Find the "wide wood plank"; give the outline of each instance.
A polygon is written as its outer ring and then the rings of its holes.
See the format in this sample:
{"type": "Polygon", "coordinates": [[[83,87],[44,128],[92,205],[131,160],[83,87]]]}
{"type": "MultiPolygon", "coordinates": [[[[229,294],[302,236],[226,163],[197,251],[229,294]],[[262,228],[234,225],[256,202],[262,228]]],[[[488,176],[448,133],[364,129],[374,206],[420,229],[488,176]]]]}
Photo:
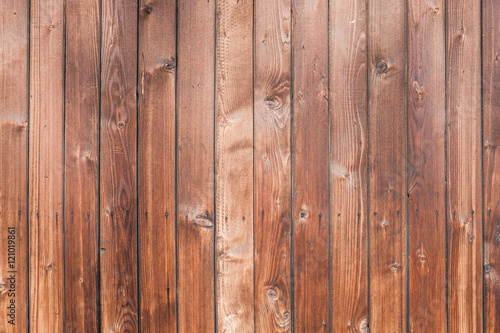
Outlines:
{"type": "Polygon", "coordinates": [[[178,6],[178,73],[177,80],[178,172],[177,176],[178,190],[178,322],[180,332],[211,332],[215,327],[214,281],[215,277],[214,246],[214,190],[215,184],[214,171],[215,81],[215,17],[216,13],[215,1],[197,0],[180,0],[178,6]]]}
{"type": "Polygon", "coordinates": [[[254,109],[254,211],[255,303],[255,330],[261,332],[286,332],[291,330],[292,316],[291,311],[291,217],[291,114],[290,110],[291,62],[291,0],[271,0],[255,2],[255,10],[254,109]]]}
{"type": "Polygon", "coordinates": [[[65,300],[66,308],[65,327],[70,332],[97,332],[100,315],[98,307],[98,223],[99,217],[98,204],[99,114],[100,51],[100,6],[98,0],[67,0],[66,5],[66,82],[65,105],[66,112],[65,123],[66,132],[65,141],[65,166],[66,172],[65,195],[65,283],[66,293],[65,300]]]}
{"type": "Polygon", "coordinates": [[[139,21],[139,123],[139,228],[140,286],[141,330],[148,332],[176,332],[176,310],[175,217],[175,104],[176,50],[176,1],[150,1],[142,0],[140,4],[139,21]]]}
{"type": "Polygon", "coordinates": [[[408,171],[409,252],[409,324],[411,332],[445,332],[446,328],[446,286],[445,191],[445,120],[446,116],[445,101],[445,75],[443,69],[445,65],[445,22],[444,1],[417,0],[409,2],[408,11],[408,171]]]}
{"type": "Polygon", "coordinates": [[[34,331],[44,330],[52,332],[62,331],[64,322],[64,228],[63,186],[64,176],[64,62],[64,5],[62,0],[37,0],[31,2],[30,85],[30,105],[29,194],[30,216],[29,232],[30,254],[30,326],[34,331]]]}
{"type": "Polygon", "coordinates": [[[217,122],[216,126],[217,148],[217,159],[216,182],[217,191],[216,206],[217,258],[217,322],[218,332],[254,332],[253,239],[253,74],[252,48],[253,42],[253,1],[218,0],[217,5],[217,101],[217,122]]]}
{"type": "Polygon", "coordinates": [[[370,276],[370,331],[379,332],[406,332],[406,314],[405,273],[406,269],[405,250],[406,237],[405,220],[406,185],[405,162],[406,139],[405,130],[405,51],[405,2],[396,0],[374,0],[368,2],[369,37],[368,42],[369,58],[369,148],[369,190],[370,276]]]}
{"type": "Polygon", "coordinates": [[[331,0],[330,5],[330,56],[330,70],[329,74],[330,94],[330,174],[331,258],[332,332],[367,332],[368,328],[367,217],[367,150],[368,146],[367,125],[367,33],[366,0],[331,0]]]}
{"type": "Polygon", "coordinates": [[[483,68],[483,114],[484,180],[484,219],[485,223],[484,238],[484,248],[485,298],[484,303],[485,331],[491,333],[500,331],[500,2],[493,0],[484,0],[482,4],[483,36],[482,50],[483,68]]]}
{"type": "Polygon", "coordinates": [[[28,327],[27,308],[28,287],[27,272],[27,213],[27,172],[28,168],[27,153],[28,119],[28,72],[29,56],[28,51],[29,39],[28,24],[29,18],[28,1],[17,1],[1,0],[0,5],[0,72],[0,176],[0,231],[1,235],[0,246],[2,253],[0,264],[0,307],[1,311],[0,332],[26,332],[28,327]]]}
{"type": "Polygon", "coordinates": [[[124,331],[133,332],[138,330],[137,234],[137,200],[136,161],[137,127],[136,93],[137,79],[137,1],[129,0],[104,0],[102,4],[101,99],[101,135],[100,152],[101,162],[100,183],[101,193],[100,248],[101,278],[102,331],[124,331]]]}
{"type": "Polygon", "coordinates": [[[481,332],[483,327],[482,266],[482,201],[481,152],[482,148],[481,133],[481,30],[480,22],[481,10],[479,1],[459,0],[448,2],[447,15],[448,28],[447,32],[448,50],[447,54],[448,128],[448,202],[449,272],[448,276],[449,296],[449,332],[481,332]]]}
{"type": "Polygon", "coordinates": [[[327,332],[329,323],[329,269],[329,208],[328,159],[328,28],[328,0],[295,0],[293,4],[293,106],[293,126],[292,130],[293,170],[292,190],[294,237],[294,269],[295,273],[294,286],[294,330],[301,332],[327,332]]]}

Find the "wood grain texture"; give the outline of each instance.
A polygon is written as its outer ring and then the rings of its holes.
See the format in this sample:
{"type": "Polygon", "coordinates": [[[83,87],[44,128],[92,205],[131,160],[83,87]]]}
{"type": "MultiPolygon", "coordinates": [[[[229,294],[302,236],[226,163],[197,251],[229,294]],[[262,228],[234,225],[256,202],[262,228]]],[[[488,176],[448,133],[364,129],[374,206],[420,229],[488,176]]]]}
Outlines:
{"type": "Polygon", "coordinates": [[[175,151],[176,147],[175,128],[176,27],[176,2],[172,0],[166,1],[148,1],[144,0],[140,2],[139,23],[139,138],[139,206],[140,244],[139,248],[141,329],[146,332],[176,332],[176,292],[175,233],[175,151]]]}
{"type": "Polygon", "coordinates": [[[413,332],[446,332],[446,291],[445,186],[445,121],[446,117],[445,100],[445,72],[445,22],[444,1],[437,1],[420,0],[408,2],[408,155],[408,160],[409,263],[409,329],[413,332]]]}
{"type": "Polygon", "coordinates": [[[29,39],[28,24],[29,20],[28,1],[15,1],[1,0],[0,5],[0,73],[0,176],[0,230],[1,234],[0,245],[2,256],[0,263],[0,307],[1,311],[0,332],[26,332],[28,324],[26,301],[28,296],[27,263],[27,185],[26,187],[28,164],[27,156],[28,117],[28,66],[29,56],[28,51],[29,39]]]}
{"type": "Polygon", "coordinates": [[[133,332],[138,330],[137,234],[137,201],[136,158],[137,136],[137,113],[136,102],[137,78],[137,1],[129,0],[103,0],[102,5],[102,29],[101,58],[102,62],[101,81],[101,141],[100,145],[101,169],[100,177],[101,197],[100,243],[102,324],[102,330],[106,332],[133,332]]]}
{"type": "Polygon", "coordinates": [[[100,43],[100,5],[98,0],[84,1],[66,0],[66,52],[65,133],[65,168],[66,172],[65,193],[65,312],[65,329],[72,332],[97,332],[100,315],[98,311],[98,222],[99,216],[98,203],[99,121],[100,43]]]}
{"type": "Polygon", "coordinates": [[[254,228],[255,288],[255,330],[261,332],[287,332],[291,330],[291,199],[291,115],[290,111],[291,61],[291,2],[287,0],[274,0],[270,1],[256,1],[255,8],[254,119],[254,211],[255,221],[254,228]]]}
{"type": "Polygon", "coordinates": [[[197,0],[180,0],[178,6],[178,58],[177,100],[178,152],[178,263],[178,331],[183,332],[208,332],[214,330],[216,321],[214,287],[215,272],[214,251],[214,189],[215,185],[214,172],[215,80],[215,50],[216,12],[215,1],[197,0]]]}
{"type": "Polygon", "coordinates": [[[484,184],[484,219],[485,223],[484,238],[484,250],[485,298],[484,303],[485,331],[491,333],[500,331],[500,2],[493,0],[484,0],[482,4],[483,36],[482,48],[483,72],[483,114],[484,184]]]}
{"type": "Polygon", "coordinates": [[[450,332],[481,332],[483,327],[482,266],[482,201],[481,152],[482,148],[481,135],[481,52],[480,18],[481,14],[480,3],[460,0],[448,2],[447,15],[448,29],[447,33],[448,49],[447,55],[448,125],[448,193],[449,277],[449,301],[448,310],[450,332]]]}
{"type": "Polygon", "coordinates": [[[30,104],[29,191],[30,221],[29,225],[30,261],[30,328],[34,331],[63,332],[64,318],[64,227],[63,187],[64,173],[64,41],[64,6],[62,0],[37,0],[31,2],[30,65],[30,104]]]}
{"type": "Polygon", "coordinates": [[[367,21],[366,0],[332,0],[330,4],[330,49],[329,53],[330,65],[329,77],[330,91],[330,190],[331,267],[332,323],[332,332],[368,332],[367,214],[367,150],[368,146],[367,125],[367,21]]]}
{"type": "Polygon", "coordinates": [[[217,268],[217,329],[221,332],[254,332],[254,293],[253,278],[254,274],[253,255],[253,83],[253,1],[218,0],[217,5],[217,122],[216,126],[217,148],[216,185],[217,189],[216,204],[217,268]]]}
{"type": "Polygon", "coordinates": [[[370,149],[369,154],[370,250],[370,331],[379,332],[406,332],[406,309],[405,276],[406,267],[405,252],[406,231],[405,226],[406,179],[405,170],[406,139],[405,130],[405,51],[405,7],[402,1],[389,1],[375,0],[368,2],[369,19],[368,45],[369,55],[369,125],[370,149]]]}
{"type": "Polygon", "coordinates": [[[293,32],[292,36],[293,46],[293,125],[292,129],[293,171],[292,191],[294,236],[294,268],[295,274],[294,287],[294,330],[301,332],[327,332],[329,325],[329,261],[329,224],[328,143],[328,12],[328,0],[295,0],[293,4],[293,32]]]}

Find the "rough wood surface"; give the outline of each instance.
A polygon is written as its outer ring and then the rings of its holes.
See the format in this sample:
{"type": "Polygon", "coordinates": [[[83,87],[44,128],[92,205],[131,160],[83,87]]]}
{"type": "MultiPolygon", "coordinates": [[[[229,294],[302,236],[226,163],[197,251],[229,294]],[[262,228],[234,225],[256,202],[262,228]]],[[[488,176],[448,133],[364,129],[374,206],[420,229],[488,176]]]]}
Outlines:
{"type": "Polygon", "coordinates": [[[252,48],[253,44],[253,1],[218,0],[217,5],[217,117],[216,131],[217,143],[216,197],[217,281],[217,327],[220,332],[254,332],[253,239],[253,74],[252,48]]]}
{"type": "Polygon", "coordinates": [[[216,320],[215,315],[214,282],[215,276],[214,245],[214,189],[215,185],[214,174],[215,78],[215,1],[197,0],[180,0],[178,11],[178,79],[177,83],[178,169],[177,179],[178,183],[178,309],[178,331],[183,332],[208,332],[214,330],[216,320]]]}
{"type": "Polygon", "coordinates": [[[64,177],[64,29],[64,5],[62,0],[37,0],[31,2],[30,63],[30,115],[29,126],[30,130],[29,149],[29,212],[30,288],[30,326],[35,331],[61,332],[64,328],[64,299],[65,295],[64,284],[64,199],[63,195],[64,177]]]}
{"type": "Polygon", "coordinates": [[[30,19],[28,8],[28,1],[17,1],[1,0],[0,5],[0,87],[0,176],[0,230],[1,234],[0,243],[0,248],[2,252],[0,264],[0,332],[26,332],[28,324],[28,310],[25,304],[28,296],[27,263],[27,248],[28,244],[27,235],[27,173],[28,163],[27,159],[28,115],[28,68],[29,54],[28,23],[30,19]]]}
{"type": "Polygon", "coordinates": [[[291,330],[291,288],[291,150],[290,143],[291,127],[290,98],[291,75],[290,71],[291,61],[291,0],[271,0],[255,2],[255,12],[254,107],[254,211],[255,221],[254,226],[255,288],[255,331],[287,332],[291,330]]]}
{"type": "Polygon", "coordinates": [[[368,318],[367,207],[367,151],[368,147],[367,124],[367,13],[365,0],[354,0],[350,1],[332,0],[330,4],[330,49],[329,53],[330,65],[329,77],[330,93],[330,170],[330,208],[331,288],[332,332],[368,332],[368,318]]]}
{"type": "Polygon", "coordinates": [[[447,323],[446,312],[446,286],[445,191],[445,123],[446,116],[445,101],[445,47],[445,14],[443,1],[418,0],[409,2],[408,13],[408,146],[407,159],[408,163],[409,261],[409,329],[413,332],[445,332],[447,323]]]}
{"type": "Polygon", "coordinates": [[[405,52],[401,51],[405,49],[405,3],[400,1],[373,0],[368,2],[369,17],[368,48],[369,68],[368,72],[369,90],[369,183],[370,283],[370,331],[377,332],[406,332],[406,309],[405,276],[406,267],[405,252],[406,232],[405,223],[406,195],[405,154],[406,149],[405,116],[405,52]]]}
{"type": "Polygon", "coordinates": [[[329,325],[329,208],[328,159],[328,88],[328,0],[295,0],[293,4],[293,32],[292,36],[293,46],[293,124],[292,131],[293,171],[292,191],[294,236],[294,269],[295,273],[294,286],[294,329],[299,332],[327,332],[329,325]]]}
{"type": "Polygon", "coordinates": [[[65,128],[65,167],[66,173],[65,194],[65,290],[66,330],[73,332],[97,332],[100,316],[98,308],[98,281],[99,277],[98,246],[98,222],[99,218],[98,201],[99,124],[100,40],[100,6],[97,0],[88,1],[68,0],[66,4],[66,57],[65,128]]]}
{"type": "Polygon", "coordinates": [[[480,21],[481,13],[480,2],[459,0],[448,3],[447,14],[448,29],[447,34],[448,49],[447,53],[448,127],[448,233],[449,241],[448,272],[449,300],[448,311],[450,332],[481,332],[483,327],[482,266],[482,197],[481,152],[482,148],[481,135],[481,66],[481,36],[480,21]]]}
{"type": "Polygon", "coordinates": [[[139,11],[139,126],[139,161],[138,165],[139,177],[139,250],[141,329],[145,332],[176,332],[176,275],[175,252],[175,152],[176,143],[175,136],[176,22],[176,2],[171,0],[167,1],[151,1],[141,0],[139,11]]]}
{"type": "Polygon", "coordinates": [[[484,303],[485,331],[491,333],[500,331],[500,2],[493,0],[484,0],[482,4],[483,14],[482,18],[483,22],[483,101],[483,114],[484,184],[484,219],[485,223],[484,238],[484,254],[485,298],[484,303]]]}
{"type": "Polygon", "coordinates": [[[137,1],[131,0],[103,0],[102,4],[101,99],[100,185],[101,189],[100,251],[101,277],[102,331],[121,332],[133,332],[138,330],[137,232],[137,188],[136,172],[137,119],[136,96],[137,74],[137,1]]]}

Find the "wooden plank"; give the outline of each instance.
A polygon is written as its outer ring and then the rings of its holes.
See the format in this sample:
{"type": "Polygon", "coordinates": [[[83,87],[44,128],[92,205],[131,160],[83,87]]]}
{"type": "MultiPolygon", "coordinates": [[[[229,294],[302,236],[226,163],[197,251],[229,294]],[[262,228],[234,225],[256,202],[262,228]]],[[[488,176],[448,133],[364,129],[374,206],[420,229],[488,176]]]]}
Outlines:
{"type": "Polygon", "coordinates": [[[175,151],[176,147],[175,130],[176,22],[176,1],[150,1],[142,0],[140,4],[139,23],[139,71],[140,75],[139,100],[139,176],[140,270],[140,284],[141,330],[148,332],[159,331],[176,332],[175,294],[176,286],[175,243],[175,151]]]}
{"type": "Polygon", "coordinates": [[[215,327],[215,296],[214,292],[215,272],[214,249],[214,189],[215,185],[214,172],[215,84],[215,17],[216,12],[215,1],[197,0],[180,0],[178,6],[178,72],[177,81],[178,171],[177,178],[178,188],[178,331],[183,332],[206,332],[213,331],[215,327]]]}
{"type": "Polygon", "coordinates": [[[102,324],[102,331],[138,331],[137,230],[136,152],[137,140],[137,114],[136,105],[137,69],[137,0],[104,0],[102,4],[101,85],[101,143],[100,147],[101,167],[100,179],[101,195],[100,243],[102,324]]]}
{"type": "Polygon", "coordinates": [[[98,190],[99,124],[100,39],[100,6],[97,0],[88,1],[68,0],[66,4],[66,80],[65,107],[66,111],[65,124],[66,131],[65,142],[65,165],[66,173],[65,194],[65,254],[66,326],[67,331],[97,332],[99,319],[98,304],[98,190]]]}
{"type": "Polygon", "coordinates": [[[294,238],[294,270],[295,274],[294,307],[294,330],[301,332],[327,332],[329,324],[329,242],[329,194],[328,173],[328,90],[328,0],[296,0],[293,4],[293,105],[294,114],[292,131],[293,159],[293,176],[292,187],[294,238]]]}
{"type": "Polygon", "coordinates": [[[254,211],[255,220],[254,229],[255,299],[255,330],[265,332],[286,332],[291,330],[291,197],[291,147],[290,143],[291,127],[290,98],[291,74],[291,0],[269,0],[255,3],[254,115],[254,211]]]}
{"type": "Polygon", "coordinates": [[[369,37],[368,42],[369,58],[369,123],[370,151],[369,155],[370,249],[370,331],[379,332],[406,332],[406,314],[405,273],[406,269],[405,250],[406,237],[405,220],[405,199],[406,194],[405,159],[406,138],[405,131],[405,51],[405,2],[396,0],[377,0],[368,2],[369,37]]]}
{"type": "Polygon", "coordinates": [[[27,315],[28,282],[27,277],[27,189],[26,185],[28,165],[27,157],[28,115],[28,47],[29,43],[28,24],[29,16],[28,1],[15,1],[1,0],[0,5],[0,70],[0,172],[0,223],[2,258],[0,265],[0,308],[2,312],[0,324],[0,332],[26,332],[28,324],[27,315]]]}
{"type": "Polygon", "coordinates": [[[409,324],[411,332],[445,332],[447,323],[446,314],[446,287],[445,190],[445,120],[446,116],[445,95],[445,24],[444,0],[433,1],[432,8],[427,0],[409,1],[408,4],[408,164],[409,260],[409,324]]]}
{"type": "Polygon", "coordinates": [[[482,220],[481,133],[481,13],[480,2],[459,0],[448,3],[447,14],[447,31],[448,51],[447,55],[448,125],[448,196],[449,274],[449,301],[448,310],[450,332],[481,332],[483,326],[482,305],[482,220]]]}
{"type": "Polygon", "coordinates": [[[253,84],[253,1],[218,0],[217,5],[217,118],[216,131],[217,135],[216,206],[217,268],[217,329],[222,332],[254,332],[254,291],[253,278],[254,274],[253,255],[253,84]]]}
{"type": "Polygon", "coordinates": [[[31,2],[30,93],[29,203],[30,209],[29,241],[30,247],[30,327],[54,332],[63,331],[64,305],[64,237],[63,233],[64,213],[63,201],[64,157],[64,5],[62,0],[37,0],[31,2]]]}
{"type": "Polygon", "coordinates": [[[484,301],[485,331],[491,333],[500,331],[500,276],[499,272],[500,266],[500,2],[492,0],[484,0],[482,4],[483,36],[482,48],[483,64],[483,114],[484,180],[484,218],[485,222],[484,241],[485,300],[484,301]]]}
{"type": "Polygon", "coordinates": [[[332,332],[350,331],[361,332],[368,332],[368,305],[367,220],[367,148],[367,54],[366,45],[367,41],[366,0],[345,1],[341,0],[331,0],[330,5],[330,69],[329,73],[330,95],[330,171],[331,260],[332,332]]]}

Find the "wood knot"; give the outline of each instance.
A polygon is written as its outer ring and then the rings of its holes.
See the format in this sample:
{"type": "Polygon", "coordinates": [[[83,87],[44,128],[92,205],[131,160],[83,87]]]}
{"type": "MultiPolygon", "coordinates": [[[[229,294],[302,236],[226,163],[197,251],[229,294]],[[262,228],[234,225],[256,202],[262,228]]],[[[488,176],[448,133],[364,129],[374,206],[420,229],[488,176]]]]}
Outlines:
{"type": "Polygon", "coordinates": [[[420,249],[417,253],[417,257],[419,266],[424,266],[426,264],[427,258],[426,254],[422,251],[420,249]]]}
{"type": "Polygon", "coordinates": [[[166,71],[172,71],[174,70],[176,66],[176,62],[174,58],[170,58],[170,59],[166,61],[163,67],[166,71]]]}
{"type": "Polygon", "coordinates": [[[49,25],[48,29],[49,31],[53,31],[54,29],[54,25],[49,25]]]}
{"type": "Polygon", "coordinates": [[[150,4],[149,4],[145,6],[144,10],[147,14],[151,14],[153,11],[153,6],[150,4]]]}
{"type": "Polygon", "coordinates": [[[485,264],[484,267],[484,272],[487,274],[491,272],[492,268],[492,264],[485,264]]]}
{"type": "Polygon", "coordinates": [[[282,104],[282,102],[280,98],[276,96],[269,96],[265,98],[265,103],[268,109],[273,110],[275,110],[281,108],[282,104]]]}
{"type": "Polygon", "coordinates": [[[270,288],[269,290],[268,288],[267,294],[268,298],[274,301],[276,301],[278,298],[277,292],[272,288],[270,288]]]}
{"type": "Polygon", "coordinates": [[[213,228],[213,223],[208,217],[202,216],[198,216],[200,217],[195,218],[194,222],[193,222],[195,226],[209,229],[213,228]]]}
{"type": "Polygon", "coordinates": [[[384,228],[386,228],[389,224],[390,223],[386,220],[384,220],[381,222],[381,226],[384,228]]]}
{"type": "Polygon", "coordinates": [[[28,126],[28,122],[27,121],[23,121],[25,122],[22,122],[21,127],[26,128],[28,126]]]}
{"type": "Polygon", "coordinates": [[[376,70],[380,73],[382,73],[386,71],[388,67],[387,63],[383,61],[378,61],[376,64],[376,70]]]}
{"type": "Polygon", "coordinates": [[[393,271],[397,271],[400,267],[401,269],[401,264],[399,263],[393,263],[391,266],[391,268],[393,271]]]}
{"type": "Polygon", "coordinates": [[[125,123],[121,121],[117,123],[117,125],[119,129],[123,129],[125,127],[125,123]]]}

